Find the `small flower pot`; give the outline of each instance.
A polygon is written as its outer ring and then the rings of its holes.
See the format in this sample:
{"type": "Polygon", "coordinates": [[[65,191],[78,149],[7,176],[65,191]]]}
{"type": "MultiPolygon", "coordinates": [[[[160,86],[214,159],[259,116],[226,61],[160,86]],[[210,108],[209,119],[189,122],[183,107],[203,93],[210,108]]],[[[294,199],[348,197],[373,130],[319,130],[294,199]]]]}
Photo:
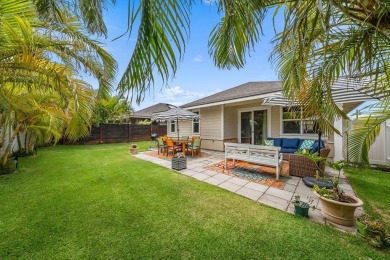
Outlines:
{"type": "Polygon", "coordinates": [[[138,148],[130,148],[130,153],[133,155],[137,154],[138,150],[138,148]]]}
{"type": "Polygon", "coordinates": [[[310,208],[310,204],[306,203],[305,204],[297,205],[294,204],[295,210],[294,209],[295,215],[298,215],[304,217],[308,217],[308,213],[310,208]]]}

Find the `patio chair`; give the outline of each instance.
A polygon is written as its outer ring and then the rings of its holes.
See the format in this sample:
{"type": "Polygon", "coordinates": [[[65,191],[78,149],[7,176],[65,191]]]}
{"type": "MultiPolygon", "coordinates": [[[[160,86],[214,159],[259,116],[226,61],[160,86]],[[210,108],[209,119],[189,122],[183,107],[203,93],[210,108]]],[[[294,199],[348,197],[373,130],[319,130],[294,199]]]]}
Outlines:
{"type": "Polygon", "coordinates": [[[201,156],[201,138],[198,138],[193,140],[192,144],[187,146],[187,152],[191,151],[192,157],[194,156],[194,153],[199,156],[200,154],[201,156]]]}
{"type": "Polygon", "coordinates": [[[158,146],[157,149],[158,147],[158,153],[159,155],[160,151],[164,154],[166,150],[167,146],[165,142],[164,142],[162,138],[156,138],[158,146]]]}
{"type": "Polygon", "coordinates": [[[189,136],[182,136],[181,139],[184,140],[189,140],[189,136]]]}
{"type": "Polygon", "coordinates": [[[171,138],[167,138],[166,146],[167,156],[168,156],[170,150],[172,150],[173,156],[179,151],[181,151],[182,147],[179,145],[175,145],[172,139],[171,138]]]}
{"type": "MultiPolygon", "coordinates": [[[[289,157],[289,175],[301,177],[312,177],[316,175],[316,171],[317,167],[316,163],[304,156],[297,154],[290,154],[289,157]]],[[[321,160],[319,166],[320,170],[319,172],[320,176],[323,176],[325,169],[326,160],[321,160]]],[[[326,147],[320,150],[320,156],[324,158],[328,156],[330,151],[329,147],[326,147]]]]}

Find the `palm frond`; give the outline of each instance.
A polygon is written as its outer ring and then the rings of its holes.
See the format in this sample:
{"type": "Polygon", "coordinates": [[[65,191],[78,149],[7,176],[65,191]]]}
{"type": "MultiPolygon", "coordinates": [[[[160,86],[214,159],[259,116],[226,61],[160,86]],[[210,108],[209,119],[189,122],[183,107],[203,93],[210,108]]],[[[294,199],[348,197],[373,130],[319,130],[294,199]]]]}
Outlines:
{"type": "Polygon", "coordinates": [[[139,6],[131,8],[129,23],[129,28],[132,29],[135,25],[136,18],[140,18],[137,41],[130,61],[118,85],[121,95],[130,91],[136,96],[136,102],[140,103],[143,99],[145,92],[154,84],[154,73],[157,73],[165,84],[169,78],[174,76],[178,67],[177,56],[180,61],[184,53],[186,42],[189,36],[189,17],[192,1],[188,0],[176,0],[162,1],[142,0],[139,6]]]}

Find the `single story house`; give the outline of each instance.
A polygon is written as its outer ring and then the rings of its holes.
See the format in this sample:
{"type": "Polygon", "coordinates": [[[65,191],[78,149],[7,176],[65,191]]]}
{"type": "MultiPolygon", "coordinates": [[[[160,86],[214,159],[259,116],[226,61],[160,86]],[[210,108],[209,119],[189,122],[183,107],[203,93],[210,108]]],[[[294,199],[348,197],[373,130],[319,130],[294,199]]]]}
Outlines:
{"type": "Polygon", "coordinates": [[[152,115],[155,113],[163,112],[169,110],[169,109],[174,106],[166,103],[160,103],[153,105],[138,111],[134,112],[133,114],[129,115],[130,123],[133,124],[138,124],[138,123],[147,119],[147,120],[151,120],[152,115]]]}
{"type": "MultiPolygon", "coordinates": [[[[318,138],[314,121],[301,118],[290,119],[287,105],[291,103],[282,96],[282,83],[278,81],[268,81],[264,82],[249,82],[183,105],[181,107],[201,115],[200,120],[188,121],[180,121],[180,135],[202,135],[202,147],[206,149],[224,151],[224,142],[228,139],[237,138],[240,143],[262,144],[267,137],[278,137],[312,139],[318,138]]],[[[343,111],[348,113],[364,102],[373,98],[362,91],[357,91],[358,87],[345,80],[340,80],[332,87],[334,99],[343,111]]],[[[324,137],[331,150],[330,157],[340,161],[343,157],[343,139],[338,135],[324,137]]],[[[176,122],[173,120],[168,123],[167,130],[168,136],[176,137],[176,122]]],[[[343,133],[343,121],[339,120],[333,125],[343,133]]]]}

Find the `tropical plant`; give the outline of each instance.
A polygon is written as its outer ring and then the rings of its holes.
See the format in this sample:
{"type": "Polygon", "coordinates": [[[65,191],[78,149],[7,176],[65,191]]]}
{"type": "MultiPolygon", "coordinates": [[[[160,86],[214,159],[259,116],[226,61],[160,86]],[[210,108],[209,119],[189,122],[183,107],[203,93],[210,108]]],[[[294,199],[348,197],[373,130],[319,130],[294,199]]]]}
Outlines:
{"type": "Polygon", "coordinates": [[[113,97],[109,96],[104,98],[98,99],[96,103],[93,121],[94,125],[99,125],[102,123],[121,123],[126,121],[126,116],[130,114],[133,110],[130,104],[126,100],[122,99],[118,96],[113,97]]]}
{"type": "Polygon", "coordinates": [[[152,121],[148,119],[144,119],[146,120],[142,120],[138,122],[138,125],[151,125],[152,123],[152,121]]]}
{"type": "Polygon", "coordinates": [[[62,135],[66,135],[71,141],[89,134],[90,122],[92,114],[94,96],[91,86],[81,80],[76,78],[80,69],[95,76],[99,82],[99,96],[105,96],[112,88],[112,82],[116,69],[116,61],[101,47],[99,42],[89,39],[83,32],[83,25],[73,16],[65,12],[61,18],[63,23],[49,23],[40,19],[31,1],[1,0],[0,19],[0,100],[0,125],[3,129],[2,134],[2,140],[7,139],[7,145],[3,150],[4,154],[2,158],[5,163],[12,152],[11,148],[13,140],[17,140],[19,148],[23,147],[20,136],[21,132],[26,134],[24,149],[30,149],[33,144],[57,141],[62,135]]]}

